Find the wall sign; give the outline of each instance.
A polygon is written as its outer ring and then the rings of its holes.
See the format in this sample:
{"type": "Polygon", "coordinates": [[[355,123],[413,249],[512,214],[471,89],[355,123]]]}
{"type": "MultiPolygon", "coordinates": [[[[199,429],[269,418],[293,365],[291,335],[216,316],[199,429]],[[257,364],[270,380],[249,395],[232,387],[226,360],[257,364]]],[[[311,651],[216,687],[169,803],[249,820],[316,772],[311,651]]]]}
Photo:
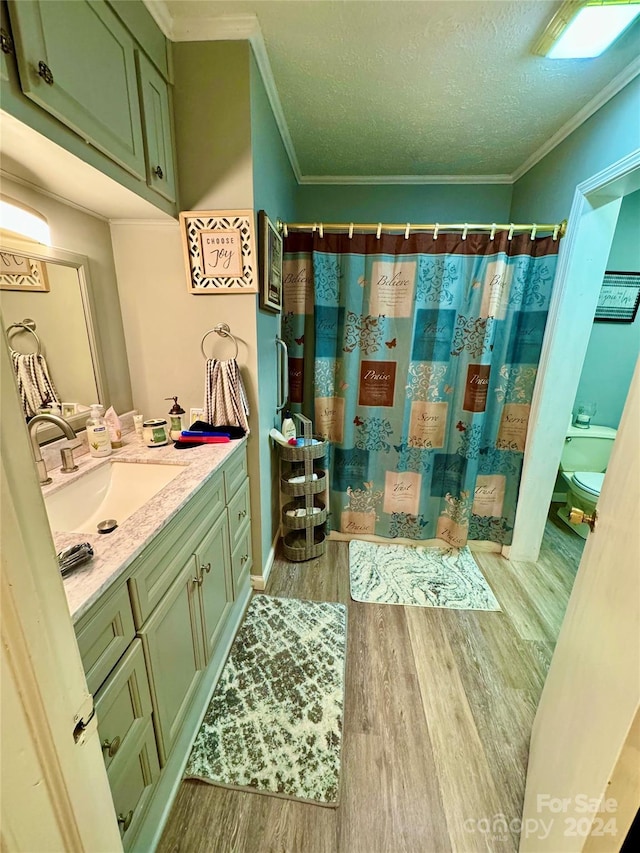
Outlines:
{"type": "Polygon", "coordinates": [[[191,293],[206,294],[235,292],[258,293],[258,281],[254,245],[253,210],[235,210],[231,211],[188,211],[180,213],[183,248],[189,289],[191,293]]]}
{"type": "Polygon", "coordinates": [[[49,285],[45,265],[40,261],[11,253],[12,252],[0,251],[0,289],[5,290],[34,291],[49,292],[49,285]]]}
{"type": "Polygon", "coordinates": [[[635,319],[640,301],[640,273],[616,271],[606,271],[601,288],[596,311],[593,321],[619,322],[632,323],[635,319]]]}

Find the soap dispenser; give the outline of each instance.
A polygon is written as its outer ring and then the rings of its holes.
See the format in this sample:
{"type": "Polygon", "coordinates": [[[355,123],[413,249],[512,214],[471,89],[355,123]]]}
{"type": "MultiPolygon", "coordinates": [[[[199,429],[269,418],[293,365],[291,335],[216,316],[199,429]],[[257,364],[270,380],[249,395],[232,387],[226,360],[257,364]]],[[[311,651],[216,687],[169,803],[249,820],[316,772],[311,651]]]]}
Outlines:
{"type": "Polygon", "coordinates": [[[169,418],[170,436],[173,441],[180,441],[182,431],[185,429],[182,416],[185,414],[185,410],[179,405],[177,396],[165,398],[165,400],[174,400],[174,404],[169,413],[169,418]]]}
{"type": "Polygon", "coordinates": [[[112,449],[109,437],[108,428],[103,415],[104,408],[99,404],[92,404],[90,407],[90,416],[86,422],[86,432],[90,454],[95,457],[103,457],[111,455],[112,449]]]}

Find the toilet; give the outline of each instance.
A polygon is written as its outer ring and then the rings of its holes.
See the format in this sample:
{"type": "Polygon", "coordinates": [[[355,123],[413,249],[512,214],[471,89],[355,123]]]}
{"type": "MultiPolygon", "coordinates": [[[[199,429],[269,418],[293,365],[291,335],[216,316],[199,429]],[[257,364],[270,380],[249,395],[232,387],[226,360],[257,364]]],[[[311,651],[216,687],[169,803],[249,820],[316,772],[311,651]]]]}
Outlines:
{"type": "Polygon", "coordinates": [[[566,435],[560,463],[560,473],[568,488],[567,505],[558,509],[558,516],[585,540],[590,529],[587,524],[570,524],[568,517],[572,507],[580,508],[587,514],[591,514],[595,508],[599,497],[606,470],[617,431],[611,428],[592,424],[587,428],[569,427],[566,435]]]}

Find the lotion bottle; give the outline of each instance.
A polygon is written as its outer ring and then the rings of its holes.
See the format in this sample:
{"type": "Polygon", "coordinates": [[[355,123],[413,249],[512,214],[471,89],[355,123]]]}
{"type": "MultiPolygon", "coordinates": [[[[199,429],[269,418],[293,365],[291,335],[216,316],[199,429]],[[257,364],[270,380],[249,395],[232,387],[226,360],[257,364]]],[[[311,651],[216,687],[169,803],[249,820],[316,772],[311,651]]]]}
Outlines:
{"type": "Polygon", "coordinates": [[[105,457],[111,455],[112,449],[109,437],[108,427],[102,415],[103,407],[99,404],[92,404],[90,407],[90,416],[86,422],[86,429],[90,455],[96,457],[105,457]]]}
{"type": "Polygon", "coordinates": [[[285,416],[282,423],[282,434],[287,441],[291,439],[296,439],[296,429],[294,421],[291,414],[290,410],[285,411],[285,416]]]}

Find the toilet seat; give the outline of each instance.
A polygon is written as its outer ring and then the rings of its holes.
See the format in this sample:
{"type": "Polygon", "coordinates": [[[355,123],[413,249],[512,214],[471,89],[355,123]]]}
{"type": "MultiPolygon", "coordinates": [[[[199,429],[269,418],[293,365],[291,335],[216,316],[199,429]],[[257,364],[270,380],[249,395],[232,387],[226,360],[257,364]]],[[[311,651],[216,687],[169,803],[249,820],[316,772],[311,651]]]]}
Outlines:
{"type": "Polygon", "coordinates": [[[574,472],[572,479],[577,486],[584,491],[596,497],[600,495],[605,474],[596,472],[574,472]]]}

